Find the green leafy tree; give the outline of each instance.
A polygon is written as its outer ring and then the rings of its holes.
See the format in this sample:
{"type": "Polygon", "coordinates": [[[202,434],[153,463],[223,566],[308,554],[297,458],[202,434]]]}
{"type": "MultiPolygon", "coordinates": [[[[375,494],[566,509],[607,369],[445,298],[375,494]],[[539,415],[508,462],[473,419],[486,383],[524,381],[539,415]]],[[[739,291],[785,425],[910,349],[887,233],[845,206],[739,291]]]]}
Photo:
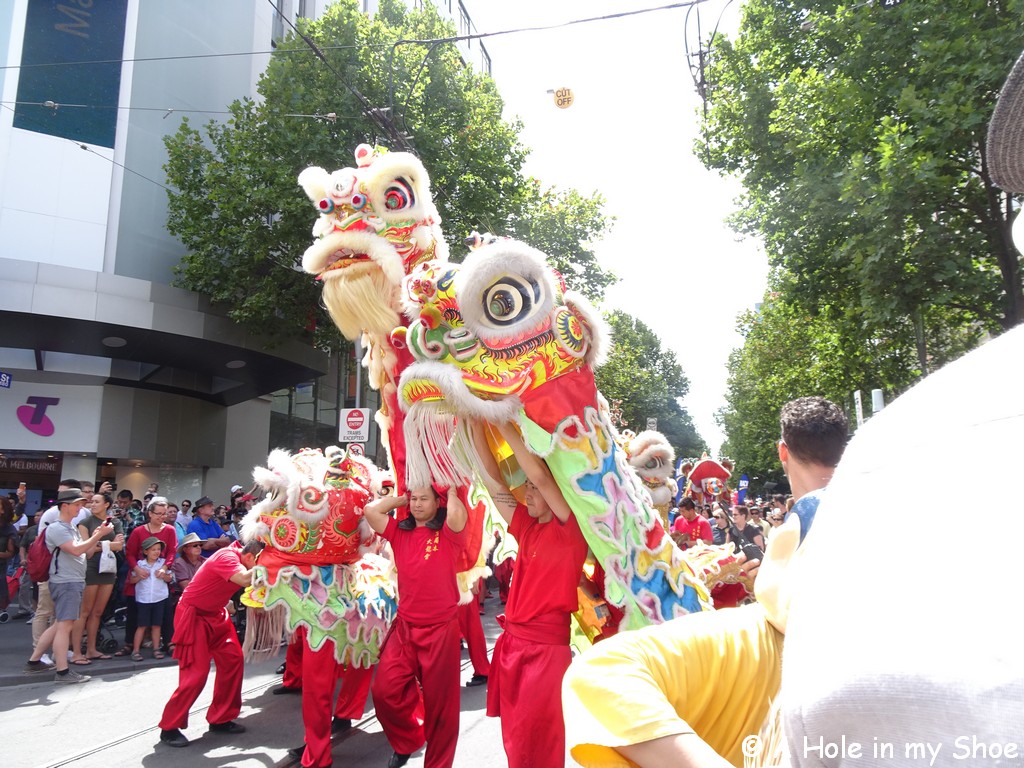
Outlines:
{"type": "MultiPolygon", "coordinates": [[[[782,279],[777,273],[772,280],[772,288],[757,311],[748,311],[739,317],[738,330],[744,337],[744,345],[731,353],[728,363],[726,406],[715,416],[728,437],[722,451],[735,460],[739,471],[764,479],[781,480],[781,469],[774,446],[779,436],[778,416],[783,405],[794,397],[821,395],[841,405],[852,416],[852,392],[859,390],[866,395],[877,387],[889,400],[913,384],[919,375],[914,352],[915,325],[908,320],[878,331],[863,321],[861,310],[850,302],[811,309],[788,298],[782,279]]],[[[956,354],[966,351],[964,339],[935,339],[935,346],[942,346],[956,354]]]]}
{"type": "MultiPolygon", "coordinates": [[[[887,11],[880,4],[749,0],[737,39],[716,41],[709,73],[710,106],[699,153],[710,167],[740,176],[745,188],[742,210],[734,217],[737,228],[762,237],[772,264],[787,274],[779,289],[815,323],[820,315],[836,334],[859,342],[886,339],[900,348],[895,356],[905,368],[891,378],[901,386],[972,345],[985,332],[998,332],[1024,320],[1020,257],[1008,238],[1011,199],[992,185],[986,171],[985,134],[998,89],[1024,44],[1020,2],[912,0],[887,11]]],[[[844,372],[847,379],[856,378],[856,368],[844,372]]]]}
{"type": "Polygon", "coordinates": [[[642,322],[621,311],[615,311],[606,316],[612,332],[612,345],[607,361],[596,373],[598,388],[609,402],[618,401],[625,427],[636,432],[645,430],[647,418],[657,418],[658,429],[675,449],[677,457],[700,455],[708,447],[698,434],[690,416],[680,403],[689,391],[689,382],[672,351],[664,349],[658,336],[642,322]]]}
{"type": "Polygon", "coordinates": [[[601,199],[572,193],[541,192],[521,171],[527,151],[518,141],[519,125],[501,120],[502,102],[491,78],[465,66],[454,44],[400,42],[446,38],[456,33],[428,2],[411,11],[398,0],[383,0],[373,18],[360,13],[355,0],[339,0],[319,20],[301,25],[299,30],[323,53],[324,62],[295,34],[280,42],[258,86],[260,101],[241,100],[230,105],[231,119],[197,129],[186,121],[167,141],[167,174],[171,187],[168,228],[188,249],[179,269],[179,283],[227,307],[231,316],[254,332],[287,335],[315,330],[318,345],[336,347],[340,338],[320,305],[319,285],[298,267],[309,242],[316,214],[296,182],[298,174],[307,166],[318,165],[330,170],[353,165],[353,151],[359,143],[380,143],[397,150],[396,141],[408,143],[429,170],[434,195],[453,254],[463,253],[465,236],[473,229],[540,237],[560,268],[575,274],[570,281],[595,301],[614,277],[600,269],[582,238],[597,238],[611,222],[601,214],[601,199]]]}

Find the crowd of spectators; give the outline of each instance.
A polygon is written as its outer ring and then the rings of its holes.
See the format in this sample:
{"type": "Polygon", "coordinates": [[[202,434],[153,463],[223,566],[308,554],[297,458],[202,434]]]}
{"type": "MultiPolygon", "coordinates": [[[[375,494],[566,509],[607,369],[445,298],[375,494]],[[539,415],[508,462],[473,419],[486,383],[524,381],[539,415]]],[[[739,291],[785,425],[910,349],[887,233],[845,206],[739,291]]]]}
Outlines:
{"type": "Polygon", "coordinates": [[[61,480],[52,506],[34,512],[26,509],[27,487],[23,483],[16,492],[0,498],[0,622],[21,619],[32,625],[33,651],[29,672],[72,669],[58,682],[84,682],[90,678],[75,670],[121,655],[141,661],[143,651],[159,659],[173,651],[174,612],[184,588],[205,558],[239,538],[239,523],[255,500],[238,485],[230,488],[230,504],[217,506],[209,496],[176,504],[159,494],[159,485],[152,483],[140,499],[126,487],[116,491],[109,481],[97,487],[92,483],[69,478],[61,480]],[[61,523],[60,535],[46,536],[52,555],[49,580],[33,584],[26,565],[32,543],[54,523],[61,523]],[[70,620],[68,589],[63,587],[58,621],[49,583],[62,583],[65,579],[74,583],[71,601],[77,605],[70,620]],[[98,641],[103,630],[110,637],[124,629],[122,647],[108,654],[98,641]],[[67,621],[68,641],[54,643],[52,626],[67,621]],[[59,651],[67,660],[54,658],[59,651]]]}
{"type": "Polygon", "coordinates": [[[689,498],[682,498],[678,506],[671,509],[669,515],[672,539],[685,550],[699,541],[708,544],[720,545],[732,543],[737,553],[746,550],[748,559],[759,558],[758,551],[763,554],[773,529],[781,525],[787,511],[793,504],[793,497],[777,493],[770,500],[755,499],[751,504],[730,504],[724,501],[716,501],[710,504],[699,504],[689,498]]]}

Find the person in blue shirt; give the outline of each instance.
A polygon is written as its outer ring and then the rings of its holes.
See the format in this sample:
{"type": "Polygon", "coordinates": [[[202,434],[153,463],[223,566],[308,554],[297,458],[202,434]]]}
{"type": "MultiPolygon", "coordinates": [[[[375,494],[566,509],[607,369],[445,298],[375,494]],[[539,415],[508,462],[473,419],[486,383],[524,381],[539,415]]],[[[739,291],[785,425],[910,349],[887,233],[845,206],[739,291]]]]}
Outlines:
{"type": "Polygon", "coordinates": [[[207,558],[216,551],[230,544],[232,540],[224,531],[219,523],[213,518],[214,506],[213,500],[208,497],[204,496],[195,503],[194,510],[195,516],[188,528],[188,533],[196,533],[202,540],[202,557],[207,558]]]}

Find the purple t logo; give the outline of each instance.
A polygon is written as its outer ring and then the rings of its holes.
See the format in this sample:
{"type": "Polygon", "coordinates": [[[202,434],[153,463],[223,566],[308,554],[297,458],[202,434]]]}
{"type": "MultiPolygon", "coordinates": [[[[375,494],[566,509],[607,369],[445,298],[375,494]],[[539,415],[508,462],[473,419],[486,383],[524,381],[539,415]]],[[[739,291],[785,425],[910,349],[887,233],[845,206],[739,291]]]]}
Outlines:
{"type": "Polygon", "coordinates": [[[51,419],[45,415],[48,406],[56,405],[60,402],[60,398],[52,397],[32,396],[26,399],[26,405],[19,406],[16,411],[19,421],[30,431],[38,436],[49,437],[54,433],[55,427],[51,419]]]}

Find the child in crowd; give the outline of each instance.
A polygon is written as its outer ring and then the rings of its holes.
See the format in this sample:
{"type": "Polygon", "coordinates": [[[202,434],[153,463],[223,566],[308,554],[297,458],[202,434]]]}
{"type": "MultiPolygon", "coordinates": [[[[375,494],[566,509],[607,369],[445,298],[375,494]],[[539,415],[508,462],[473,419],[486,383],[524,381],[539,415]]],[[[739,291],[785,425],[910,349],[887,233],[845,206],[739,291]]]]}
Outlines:
{"type": "Polygon", "coordinates": [[[161,650],[161,628],[169,595],[169,584],[173,578],[166,566],[166,561],[164,557],[164,542],[152,535],[143,542],[142,548],[145,559],[140,560],[130,575],[131,582],[135,585],[138,614],[137,628],[134,635],[132,661],[142,661],[141,648],[146,629],[150,629],[154,659],[164,659],[164,654],[161,650]]]}

